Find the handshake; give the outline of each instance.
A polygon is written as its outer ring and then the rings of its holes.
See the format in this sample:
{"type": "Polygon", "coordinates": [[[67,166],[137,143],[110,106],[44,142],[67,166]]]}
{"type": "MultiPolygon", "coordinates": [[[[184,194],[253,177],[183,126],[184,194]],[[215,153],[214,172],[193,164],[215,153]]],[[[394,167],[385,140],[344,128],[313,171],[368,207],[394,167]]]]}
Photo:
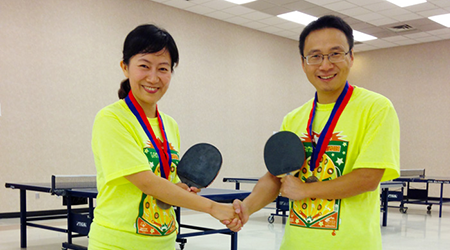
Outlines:
{"type": "Polygon", "coordinates": [[[214,202],[210,213],[213,217],[217,219],[223,224],[227,226],[231,231],[237,232],[241,230],[244,224],[248,221],[250,213],[247,208],[242,201],[236,199],[232,204],[228,204],[218,203],[214,202]]]}

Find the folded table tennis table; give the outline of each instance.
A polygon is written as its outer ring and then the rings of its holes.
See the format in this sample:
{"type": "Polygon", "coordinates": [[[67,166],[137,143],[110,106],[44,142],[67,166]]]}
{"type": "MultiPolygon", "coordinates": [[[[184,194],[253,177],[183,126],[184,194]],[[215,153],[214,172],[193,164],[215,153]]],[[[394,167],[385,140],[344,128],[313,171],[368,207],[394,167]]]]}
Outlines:
{"type": "MultiPolygon", "coordinates": [[[[90,184],[90,187],[81,187],[80,183],[70,182],[63,188],[55,188],[53,184],[53,179],[59,176],[52,176],[52,183],[5,183],[6,188],[16,189],[20,190],[20,248],[27,248],[27,227],[35,227],[43,229],[55,231],[67,234],[67,242],[62,243],[62,249],[86,250],[87,247],[74,244],[72,240],[76,237],[88,236],[90,225],[94,216],[94,200],[97,196],[97,189],[90,184]],[[41,192],[55,195],[62,196],[66,207],[67,211],[64,215],[32,215],[27,209],[27,191],[41,192]],[[49,225],[34,223],[37,221],[57,219],[67,218],[67,228],[54,227],[49,225]],[[88,204],[88,210],[76,210],[72,208],[77,204],[88,204]]],[[[208,228],[196,225],[189,225],[181,223],[181,208],[177,207],[175,209],[177,219],[179,226],[179,233],[177,237],[177,241],[180,245],[181,249],[183,249],[188,237],[215,234],[225,234],[231,236],[231,250],[237,250],[237,233],[227,229],[216,229],[208,228]],[[181,233],[181,228],[186,228],[198,231],[187,233],[181,233]]],[[[229,203],[236,199],[242,200],[251,193],[248,191],[225,189],[205,188],[199,194],[206,198],[219,202],[225,202],[229,203]]],[[[95,178],[95,176],[82,176],[84,177],[95,178]]]]}

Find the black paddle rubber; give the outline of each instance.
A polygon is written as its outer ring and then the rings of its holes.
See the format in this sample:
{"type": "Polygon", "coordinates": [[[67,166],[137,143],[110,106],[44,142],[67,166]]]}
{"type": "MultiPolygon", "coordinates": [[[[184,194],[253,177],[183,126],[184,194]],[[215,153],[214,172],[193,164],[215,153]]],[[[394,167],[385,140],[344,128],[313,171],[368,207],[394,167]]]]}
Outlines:
{"type": "Polygon", "coordinates": [[[265,164],[268,170],[272,175],[277,176],[288,174],[291,172],[299,170],[302,166],[304,162],[305,158],[305,153],[303,144],[300,139],[297,135],[291,132],[287,131],[281,131],[272,135],[268,140],[265,145],[264,150],[264,158],[265,164]]]}
{"type": "Polygon", "coordinates": [[[186,184],[190,187],[204,188],[210,185],[219,173],[222,163],[222,156],[219,150],[214,146],[210,144],[206,143],[199,143],[189,148],[183,156],[180,161],[177,168],[177,172],[182,182],[186,184]]]}

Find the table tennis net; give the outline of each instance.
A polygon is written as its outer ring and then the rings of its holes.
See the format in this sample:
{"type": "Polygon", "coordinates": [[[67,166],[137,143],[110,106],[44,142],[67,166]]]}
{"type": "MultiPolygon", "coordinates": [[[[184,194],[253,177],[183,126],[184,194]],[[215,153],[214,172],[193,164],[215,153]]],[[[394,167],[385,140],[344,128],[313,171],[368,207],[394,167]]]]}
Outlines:
{"type": "Polygon", "coordinates": [[[51,182],[52,186],[52,190],[63,189],[72,189],[77,188],[75,189],[84,188],[96,188],[96,175],[52,175],[52,179],[51,182]]]}

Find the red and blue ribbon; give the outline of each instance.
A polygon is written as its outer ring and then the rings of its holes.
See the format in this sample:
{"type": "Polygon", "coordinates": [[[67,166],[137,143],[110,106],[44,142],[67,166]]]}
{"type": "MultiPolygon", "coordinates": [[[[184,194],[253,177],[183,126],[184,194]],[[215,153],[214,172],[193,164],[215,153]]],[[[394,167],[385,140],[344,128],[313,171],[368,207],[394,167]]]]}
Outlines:
{"type": "Polygon", "coordinates": [[[310,162],[310,170],[312,171],[319,166],[320,160],[323,156],[330,141],[335,127],[338,121],[340,116],[345,108],[352,94],[354,88],[346,82],[346,84],[342,92],[338,98],[335,104],[328,120],[320,135],[316,146],[314,138],[312,127],[316,110],[318,97],[316,91],[315,97],[312,108],[310,114],[308,124],[307,131],[312,143],[313,151],[310,162]]]}
{"type": "Polygon", "coordinates": [[[161,177],[168,179],[170,172],[170,167],[172,162],[172,158],[170,150],[169,142],[168,142],[162,119],[156,107],[156,116],[158,117],[159,125],[160,130],[163,137],[163,143],[162,145],[155,135],[144,111],[135,98],[130,89],[129,94],[124,100],[130,109],[137,119],[147,135],[155,149],[159,157],[160,165],[161,177]]]}

